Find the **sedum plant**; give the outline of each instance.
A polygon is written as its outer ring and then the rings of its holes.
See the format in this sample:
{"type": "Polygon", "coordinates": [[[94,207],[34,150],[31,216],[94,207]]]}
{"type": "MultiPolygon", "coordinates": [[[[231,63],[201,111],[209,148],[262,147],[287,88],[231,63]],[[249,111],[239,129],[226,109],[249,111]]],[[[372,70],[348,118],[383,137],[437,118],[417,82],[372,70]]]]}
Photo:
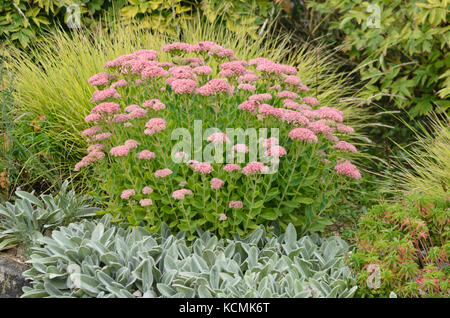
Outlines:
{"type": "Polygon", "coordinates": [[[277,219],[283,228],[291,222],[303,233],[321,231],[331,223],[327,214],[351,182],[361,177],[360,171],[348,160],[357,155],[357,148],[347,141],[355,130],[344,123],[344,115],[342,111],[321,103],[297,75],[298,71],[295,67],[277,63],[261,57],[248,60],[237,60],[232,51],[212,42],[205,41],[192,44],[177,42],[165,45],[160,54],[154,50],[145,49],[123,55],[105,63],[105,71],[94,75],[87,81],[97,89],[91,96],[92,112],[85,117],[86,127],[81,133],[89,145],[87,155],[75,165],[75,170],[91,169],[93,178],[108,199],[108,210],[117,221],[125,221],[134,226],[145,225],[151,230],[158,231],[162,222],[167,223],[171,229],[185,231],[191,240],[198,226],[224,237],[234,233],[245,235],[262,225],[268,226],[277,219]]]}
{"type": "Polygon", "coordinates": [[[449,203],[448,198],[432,197],[423,194],[410,196],[404,202],[396,204],[381,204],[376,206],[360,219],[357,235],[357,244],[356,251],[352,256],[352,261],[355,269],[358,273],[358,280],[361,294],[370,297],[387,297],[392,292],[401,297],[449,297],[449,263],[450,249],[449,236],[450,232],[449,203]]]}
{"type": "Polygon", "coordinates": [[[356,289],[353,274],[345,263],[348,247],[345,242],[336,237],[322,239],[315,235],[298,239],[294,226],[289,225],[285,234],[278,237],[267,238],[264,228],[256,229],[249,237],[242,239],[238,236],[225,242],[208,232],[200,233],[200,237],[188,245],[183,232],[173,236],[166,225],[162,226],[162,235],[152,235],[143,228],[125,229],[111,224],[109,216],[104,216],[100,221],[85,220],[53,231],[52,236],[39,239],[40,247],[36,246],[29,261],[31,268],[23,274],[32,281],[32,287],[24,287],[23,297],[116,297],[120,298],[131,297],[346,297],[352,297],[356,289]]]}
{"type": "Polygon", "coordinates": [[[97,209],[91,206],[87,197],[78,195],[72,190],[68,189],[69,182],[66,180],[62,185],[61,190],[55,195],[46,195],[36,196],[34,192],[30,193],[22,191],[16,191],[17,198],[14,203],[6,202],[5,205],[0,204],[0,241],[0,247],[4,248],[9,245],[18,242],[25,244],[25,248],[31,246],[36,240],[40,238],[48,231],[62,225],[66,225],[79,219],[85,217],[94,216],[97,209]]]}

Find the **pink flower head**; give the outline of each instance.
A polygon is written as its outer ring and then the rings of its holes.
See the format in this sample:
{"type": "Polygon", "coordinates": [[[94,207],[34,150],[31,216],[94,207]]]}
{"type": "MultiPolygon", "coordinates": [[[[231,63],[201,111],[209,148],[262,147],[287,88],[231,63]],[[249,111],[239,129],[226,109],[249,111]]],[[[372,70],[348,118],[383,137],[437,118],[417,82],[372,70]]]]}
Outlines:
{"type": "Polygon", "coordinates": [[[355,146],[350,143],[349,143],[345,141],[340,141],[332,148],[336,148],[342,151],[358,152],[355,146]]]}
{"type": "Polygon", "coordinates": [[[233,94],[234,88],[229,85],[226,79],[217,78],[211,80],[197,90],[197,93],[203,96],[207,96],[216,95],[222,93],[233,94]]]}
{"type": "Polygon", "coordinates": [[[125,189],[127,190],[123,190],[120,196],[123,199],[127,200],[132,196],[136,194],[135,190],[133,189],[125,189]]]}
{"type": "Polygon", "coordinates": [[[125,145],[120,145],[122,146],[118,146],[111,148],[110,153],[111,155],[116,157],[123,156],[127,156],[129,152],[130,148],[125,145]]]}
{"type": "Polygon", "coordinates": [[[295,93],[290,91],[284,90],[286,91],[282,91],[277,94],[278,97],[281,98],[295,99],[299,96],[295,93]]]}
{"type": "Polygon", "coordinates": [[[157,178],[163,178],[167,176],[172,174],[173,173],[170,169],[166,168],[164,169],[163,169],[155,171],[154,176],[157,178]]]}
{"type": "Polygon", "coordinates": [[[354,133],[354,129],[352,127],[345,125],[341,124],[337,124],[336,127],[338,131],[338,132],[345,133],[354,133]]]}
{"type": "Polygon", "coordinates": [[[129,113],[136,110],[142,110],[142,109],[139,105],[133,104],[130,105],[126,107],[125,107],[124,111],[129,113]]]}
{"type": "Polygon", "coordinates": [[[281,116],[281,109],[277,108],[274,107],[268,104],[260,104],[258,108],[258,113],[264,117],[270,115],[278,117],[281,116]]]}
{"type": "Polygon", "coordinates": [[[132,111],[129,114],[130,119],[142,118],[146,117],[147,113],[148,112],[144,109],[136,109],[132,111]]]}
{"type": "Polygon", "coordinates": [[[191,79],[176,79],[172,81],[171,80],[170,85],[173,91],[178,94],[190,94],[194,93],[197,87],[197,82],[191,79]]]}
{"type": "Polygon", "coordinates": [[[213,168],[209,162],[197,162],[192,165],[194,172],[198,172],[201,174],[208,174],[212,172],[213,170],[213,168]]]}
{"type": "Polygon", "coordinates": [[[147,107],[152,109],[156,111],[162,110],[166,108],[164,104],[158,99],[150,99],[152,100],[148,100],[143,103],[143,107],[147,107]]]}
{"type": "Polygon", "coordinates": [[[169,74],[170,73],[163,68],[159,66],[155,65],[148,65],[142,70],[141,75],[143,79],[149,78],[154,79],[160,77],[167,77],[169,74]]]}
{"type": "Polygon", "coordinates": [[[304,97],[302,98],[304,102],[312,105],[316,105],[318,102],[318,100],[316,98],[312,97],[304,97]]]}
{"type": "Polygon", "coordinates": [[[81,134],[81,136],[85,137],[87,136],[91,136],[93,135],[101,132],[101,127],[97,126],[92,126],[94,127],[91,127],[82,131],[81,134]]]}
{"type": "Polygon", "coordinates": [[[287,154],[287,153],[284,147],[280,146],[273,146],[266,150],[264,154],[266,156],[280,157],[287,154]]]}
{"type": "Polygon", "coordinates": [[[198,75],[206,75],[211,74],[213,70],[212,69],[210,66],[204,65],[202,66],[198,66],[194,68],[193,67],[193,72],[198,75]]]}
{"type": "Polygon", "coordinates": [[[238,109],[242,110],[246,110],[250,112],[254,112],[257,110],[259,103],[256,101],[249,100],[242,102],[238,107],[238,109]]]}
{"type": "Polygon", "coordinates": [[[154,191],[153,190],[151,187],[147,186],[146,186],[142,189],[142,193],[145,194],[150,194],[154,191]]]}
{"type": "Polygon", "coordinates": [[[261,94],[255,94],[250,96],[249,99],[251,101],[263,101],[270,100],[272,99],[272,95],[268,93],[265,93],[261,94]]]}
{"type": "Polygon", "coordinates": [[[120,107],[117,103],[111,102],[102,102],[93,108],[91,111],[92,114],[111,114],[116,113],[120,111],[120,107]]]}
{"type": "Polygon", "coordinates": [[[212,180],[211,178],[210,184],[212,189],[217,190],[223,187],[224,183],[224,181],[221,181],[223,180],[217,178],[213,178],[212,180]]]}
{"type": "Polygon", "coordinates": [[[126,122],[130,120],[131,119],[129,115],[130,114],[115,114],[112,121],[118,123],[126,122]]]}
{"type": "Polygon", "coordinates": [[[130,139],[125,141],[124,145],[130,149],[137,148],[137,147],[139,144],[138,142],[132,139],[130,139]]]}
{"type": "Polygon", "coordinates": [[[219,132],[218,132],[211,134],[207,139],[207,141],[211,142],[215,144],[226,143],[230,141],[228,138],[225,133],[219,132]]]}
{"type": "Polygon", "coordinates": [[[238,85],[237,89],[252,92],[256,90],[256,86],[252,85],[254,84],[243,83],[238,85]]]}
{"type": "Polygon", "coordinates": [[[318,114],[318,117],[324,119],[330,119],[338,122],[342,122],[343,120],[343,115],[342,111],[339,110],[331,107],[327,107],[325,106],[323,107],[322,107],[317,110],[318,114]]]}
{"type": "Polygon", "coordinates": [[[357,168],[352,164],[348,161],[345,161],[345,162],[338,164],[334,167],[338,174],[345,175],[346,175],[355,179],[357,179],[361,178],[361,175],[357,168]]]}
{"type": "Polygon", "coordinates": [[[220,69],[219,76],[231,77],[236,76],[242,75],[246,73],[247,73],[247,69],[245,68],[246,62],[244,61],[232,61],[230,62],[226,62],[220,65],[219,66],[220,69]]]}
{"type": "Polygon", "coordinates": [[[109,88],[102,90],[95,90],[90,100],[92,102],[97,102],[102,101],[106,99],[110,99],[121,98],[121,95],[113,88],[109,88]]]}
{"type": "Polygon", "coordinates": [[[169,73],[171,74],[173,78],[182,79],[191,79],[195,80],[196,79],[196,75],[195,74],[190,66],[174,66],[169,69],[169,73]]]}
{"type": "Polygon", "coordinates": [[[280,84],[276,84],[272,86],[269,88],[272,90],[280,90],[281,89],[281,85],[280,84]]]}
{"type": "Polygon", "coordinates": [[[310,130],[306,128],[295,128],[289,132],[288,136],[293,140],[295,140],[304,141],[308,143],[317,142],[318,140],[317,136],[310,130]]]}
{"type": "Polygon", "coordinates": [[[175,43],[168,44],[164,46],[163,46],[162,50],[165,52],[169,52],[171,53],[178,54],[182,52],[190,52],[191,50],[191,45],[188,44],[183,42],[173,42],[175,43]]]}
{"type": "Polygon", "coordinates": [[[102,115],[96,113],[92,114],[92,113],[88,115],[85,118],[85,122],[92,122],[96,123],[102,119],[103,118],[102,115]]]}
{"type": "Polygon", "coordinates": [[[151,206],[153,202],[152,201],[152,200],[148,198],[146,199],[141,199],[139,202],[142,207],[151,206]]]}
{"type": "Polygon", "coordinates": [[[259,78],[259,76],[255,75],[255,73],[249,70],[247,70],[247,71],[245,74],[238,77],[238,82],[242,84],[243,83],[253,84],[257,82],[259,78]]]}
{"type": "Polygon", "coordinates": [[[287,76],[284,81],[286,83],[293,86],[299,86],[301,83],[301,79],[299,77],[292,75],[288,76],[287,76]]]}
{"type": "Polygon", "coordinates": [[[319,133],[320,132],[326,134],[331,133],[331,128],[327,125],[321,120],[320,120],[313,122],[309,123],[308,128],[315,133],[319,133]]]}
{"type": "Polygon", "coordinates": [[[294,109],[298,109],[297,110],[301,108],[300,104],[291,99],[284,99],[283,101],[283,105],[288,108],[294,109]]]}
{"type": "Polygon", "coordinates": [[[231,164],[226,164],[223,168],[224,171],[228,172],[232,172],[236,170],[238,171],[242,169],[241,168],[238,164],[234,164],[230,163],[231,164]]]}
{"type": "Polygon", "coordinates": [[[102,72],[97,74],[96,74],[91,77],[88,79],[88,83],[92,86],[97,86],[108,85],[110,81],[114,79],[115,78],[114,75],[109,74],[109,73],[102,72]]]}
{"type": "Polygon", "coordinates": [[[184,64],[188,64],[193,67],[198,67],[204,65],[205,63],[204,59],[200,57],[187,57],[189,58],[185,58],[183,61],[184,64]]]}
{"type": "Polygon", "coordinates": [[[279,109],[278,112],[277,117],[284,121],[288,123],[301,125],[306,126],[310,123],[309,122],[308,118],[302,115],[302,113],[296,111],[285,109],[279,109]]]}
{"type": "Polygon", "coordinates": [[[108,139],[112,136],[112,134],[108,132],[104,132],[106,133],[101,133],[93,136],[93,140],[98,141],[100,141],[108,139]]]}
{"type": "Polygon", "coordinates": [[[243,202],[241,201],[232,201],[230,202],[229,203],[229,208],[239,209],[243,208],[243,202]]]}
{"type": "Polygon", "coordinates": [[[192,195],[192,191],[187,189],[178,189],[180,190],[175,190],[172,194],[172,196],[174,199],[181,200],[185,199],[185,196],[188,195],[192,195]]]}
{"type": "Polygon", "coordinates": [[[166,129],[166,122],[164,119],[160,118],[151,118],[145,125],[145,127],[148,129],[145,129],[144,133],[148,135],[152,135],[155,134],[155,133],[163,130],[166,129]]]}
{"type": "Polygon", "coordinates": [[[242,170],[242,173],[245,175],[252,175],[254,174],[267,172],[270,169],[262,163],[260,162],[258,162],[254,161],[256,162],[251,162],[245,166],[242,170]]]}
{"type": "Polygon", "coordinates": [[[309,90],[308,86],[304,85],[300,85],[298,88],[298,90],[303,91],[309,91],[309,90]]]}
{"type": "Polygon", "coordinates": [[[248,153],[249,149],[245,144],[237,144],[232,147],[233,150],[239,153],[248,153]]]}
{"type": "Polygon", "coordinates": [[[118,81],[111,84],[110,88],[123,87],[128,85],[128,82],[126,80],[122,79],[118,81]]]}
{"type": "Polygon", "coordinates": [[[279,142],[278,138],[272,137],[268,138],[262,138],[259,140],[260,144],[264,147],[269,148],[272,146],[276,146],[280,143],[279,142]]]}
{"type": "Polygon", "coordinates": [[[99,151],[103,150],[106,147],[102,144],[96,144],[89,146],[87,149],[88,152],[99,151]]]}

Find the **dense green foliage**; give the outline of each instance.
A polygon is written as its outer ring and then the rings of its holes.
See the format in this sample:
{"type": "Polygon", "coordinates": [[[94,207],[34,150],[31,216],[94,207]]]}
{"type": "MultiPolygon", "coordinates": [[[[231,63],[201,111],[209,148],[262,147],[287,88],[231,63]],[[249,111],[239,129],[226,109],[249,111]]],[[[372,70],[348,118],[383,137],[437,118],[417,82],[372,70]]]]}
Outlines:
{"type": "MultiPolygon", "coordinates": [[[[322,1],[310,1],[308,5],[323,14],[329,19],[329,28],[337,31],[343,36],[342,41],[344,50],[350,59],[358,63],[362,81],[366,81],[367,97],[375,96],[379,99],[386,95],[399,108],[407,110],[412,117],[429,113],[433,109],[440,112],[445,111],[449,108],[450,84],[450,54],[449,47],[450,43],[449,8],[450,3],[446,0],[416,0],[412,1],[388,0],[365,1],[361,0],[326,0],[322,1]]],[[[338,42],[342,38],[331,38],[338,42]]]]}
{"type": "Polygon", "coordinates": [[[370,296],[387,297],[391,291],[402,297],[448,297],[450,288],[449,284],[450,228],[450,219],[449,214],[450,202],[444,198],[433,198],[428,196],[420,195],[411,197],[400,204],[381,204],[374,207],[365,215],[361,218],[357,235],[357,247],[356,252],[352,257],[352,262],[356,271],[357,270],[361,296],[370,296]]]}
{"type": "Polygon", "coordinates": [[[163,225],[162,235],[153,236],[141,228],[125,230],[112,225],[105,216],[100,222],[84,221],[53,231],[52,236],[38,240],[42,247],[34,247],[30,262],[32,268],[23,274],[32,281],[32,287],[25,287],[23,297],[179,297],[252,297],[352,297],[356,289],[353,276],[344,261],[348,248],[345,242],[336,237],[321,239],[316,236],[298,238],[293,226],[289,226],[286,233],[278,237],[269,238],[263,229],[255,230],[248,238],[242,239],[238,237],[225,242],[207,232],[200,233],[200,237],[188,246],[182,231],[175,236],[163,225]]]}
{"type": "Polygon", "coordinates": [[[75,28],[79,27],[95,29],[99,26],[98,22],[102,19],[108,21],[118,19],[128,22],[134,20],[140,22],[140,27],[165,32],[174,32],[181,26],[181,22],[191,19],[194,13],[204,14],[205,18],[212,22],[221,21],[232,31],[244,31],[255,38],[259,28],[275,10],[274,1],[264,0],[254,0],[250,1],[234,0],[217,1],[195,0],[191,1],[177,0],[170,1],[158,0],[77,0],[73,1],[61,0],[13,0],[0,2],[0,40],[8,42],[18,47],[25,48],[38,41],[42,36],[44,30],[53,28],[59,24],[64,25],[68,28],[75,28]]]}

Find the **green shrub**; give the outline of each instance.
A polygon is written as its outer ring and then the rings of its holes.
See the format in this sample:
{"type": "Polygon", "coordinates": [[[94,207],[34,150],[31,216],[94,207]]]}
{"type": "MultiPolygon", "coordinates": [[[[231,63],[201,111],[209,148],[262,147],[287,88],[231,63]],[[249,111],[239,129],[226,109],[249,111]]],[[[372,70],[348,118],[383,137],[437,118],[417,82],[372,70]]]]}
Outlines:
{"type": "Polygon", "coordinates": [[[357,246],[355,254],[351,258],[354,268],[358,273],[358,283],[361,295],[372,297],[388,297],[391,291],[402,297],[448,297],[450,288],[449,283],[449,264],[450,248],[449,237],[450,233],[449,200],[442,198],[434,198],[424,195],[409,197],[405,202],[397,204],[381,204],[375,207],[361,218],[357,235],[357,246]]]}
{"type": "Polygon", "coordinates": [[[181,26],[182,21],[191,20],[194,14],[199,14],[212,22],[222,21],[231,31],[244,32],[256,38],[259,27],[267,22],[269,15],[275,12],[276,7],[272,1],[264,0],[243,1],[239,0],[213,1],[205,1],[197,0],[191,1],[175,0],[171,1],[153,0],[145,0],[141,1],[133,0],[78,0],[74,1],[60,0],[41,1],[37,0],[13,0],[0,2],[0,41],[22,48],[27,48],[40,40],[46,30],[54,28],[60,24],[70,28],[70,24],[79,23],[80,27],[94,30],[100,27],[99,20],[110,22],[117,18],[125,22],[138,21],[141,28],[162,32],[175,33],[181,26]],[[75,15],[79,14],[79,22],[75,15]]]}
{"type": "Polygon", "coordinates": [[[17,198],[13,204],[8,202],[4,205],[0,204],[0,250],[14,243],[22,243],[24,248],[28,248],[33,245],[35,241],[43,236],[46,232],[59,226],[68,224],[82,218],[96,215],[96,209],[90,206],[90,200],[86,197],[76,195],[74,191],[68,189],[68,181],[65,181],[57,195],[42,195],[38,197],[32,193],[21,191],[16,191],[17,198]]]}
{"type": "Polygon", "coordinates": [[[344,35],[343,42],[343,47],[350,59],[358,63],[362,80],[366,81],[367,96],[388,96],[398,108],[407,110],[411,116],[424,115],[435,109],[441,113],[449,108],[450,84],[450,53],[449,49],[450,37],[450,28],[448,24],[449,4],[448,0],[416,0],[412,1],[390,0],[365,1],[359,0],[325,0],[323,1],[309,1],[308,5],[331,19],[329,29],[337,30],[344,35]]]}
{"type": "Polygon", "coordinates": [[[50,237],[40,239],[41,247],[35,247],[29,263],[33,267],[24,273],[25,277],[32,281],[32,287],[24,287],[24,297],[203,297],[352,297],[356,289],[353,276],[345,261],[348,250],[346,243],[336,237],[324,239],[315,236],[298,238],[292,225],[288,226],[287,232],[279,237],[267,237],[264,229],[255,230],[248,238],[242,239],[238,237],[225,242],[207,232],[199,233],[200,237],[188,246],[182,232],[174,237],[164,225],[161,236],[152,236],[142,228],[125,230],[111,225],[106,215],[100,222],[84,221],[55,230],[50,237]]]}

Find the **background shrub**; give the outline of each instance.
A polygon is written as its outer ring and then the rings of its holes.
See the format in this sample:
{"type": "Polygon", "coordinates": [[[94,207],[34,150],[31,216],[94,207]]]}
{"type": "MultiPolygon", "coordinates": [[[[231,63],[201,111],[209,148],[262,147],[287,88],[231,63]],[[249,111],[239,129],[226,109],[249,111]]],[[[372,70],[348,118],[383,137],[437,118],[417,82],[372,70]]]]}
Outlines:
{"type": "Polygon", "coordinates": [[[181,25],[182,21],[191,20],[194,14],[200,14],[211,22],[220,22],[232,31],[245,32],[253,37],[257,36],[260,26],[268,23],[269,15],[274,15],[277,7],[273,1],[263,0],[242,1],[240,0],[208,1],[197,0],[191,1],[176,0],[172,1],[150,0],[141,1],[131,0],[79,0],[75,1],[59,0],[40,1],[36,0],[16,0],[0,2],[0,38],[2,42],[22,48],[26,48],[40,40],[45,31],[63,25],[67,29],[72,28],[71,24],[80,23],[80,27],[94,30],[104,27],[115,20],[121,20],[126,23],[138,21],[141,28],[162,32],[167,32],[175,34],[181,25]],[[79,13],[79,22],[74,16],[79,13]],[[102,19],[104,25],[98,24],[102,19]]]}
{"type": "Polygon", "coordinates": [[[255,230],[249,238],[242,239],[238,237],[225,242],[207,232],[201,234],[191,245],[187,245],[182,232],[174,236],[163,226],[161,236],[152,236],[142,228],[124,230],[111,225],[106,216],[100,222],[86,221],[74,223],[53,232],[52,237],[39,239],[40,247],[35,247],[30,262],[32,268],[23,274],[32,281],[32,287],[24,287],[24,297],[175,297],[179,298],[196,297],[252,297],[352,297],[356,289],[352,273],[344,262],[348,249],[346,243],[336,237],[321,239],[316,236],[297,238],[294,226],[288,226],[287,232],[279,237],[267,237],[264,229],[255,230]]]}
{"type": "Polygon", "coordinates": [[[449,42],[450,29],[448,25],[449,1],[426,0],[418,0],[405,2],[400,0],[379,0],[370,2],[359,0],[346,1],[340,0],[327,0],[323,1],[309,1],[308,5],[323,14],[330,22],[329,29],[338,30],[338,40],[342,34],[343,48],[350,59],[358,63],[362,81],[366,81],[367,96],[377,96],[377,100],[387,95],[396,107],[407,110],[412,117],[426,114],[433,110],[440,112],[447,111],[449,104],[448,100],[449,92],[450,75],[448,71],[450,64],[449,42]],[[379,28],[377,22],[379,8],[379,28]]]}
{"type": "Polygon", "coordinates": [[[424,195],[415,195],[400,204],[379,204],[361,218],[357,234],[357,247],[356,252],[352,257],[352,261],[357,272],[361,295],[373,297],[387,297],[391,291],[402,297],[449,297],[449,266],[450,246],[449,242],[450,226],[449,210],[450,204],[447,198],[434,198],[424,195]]]}

